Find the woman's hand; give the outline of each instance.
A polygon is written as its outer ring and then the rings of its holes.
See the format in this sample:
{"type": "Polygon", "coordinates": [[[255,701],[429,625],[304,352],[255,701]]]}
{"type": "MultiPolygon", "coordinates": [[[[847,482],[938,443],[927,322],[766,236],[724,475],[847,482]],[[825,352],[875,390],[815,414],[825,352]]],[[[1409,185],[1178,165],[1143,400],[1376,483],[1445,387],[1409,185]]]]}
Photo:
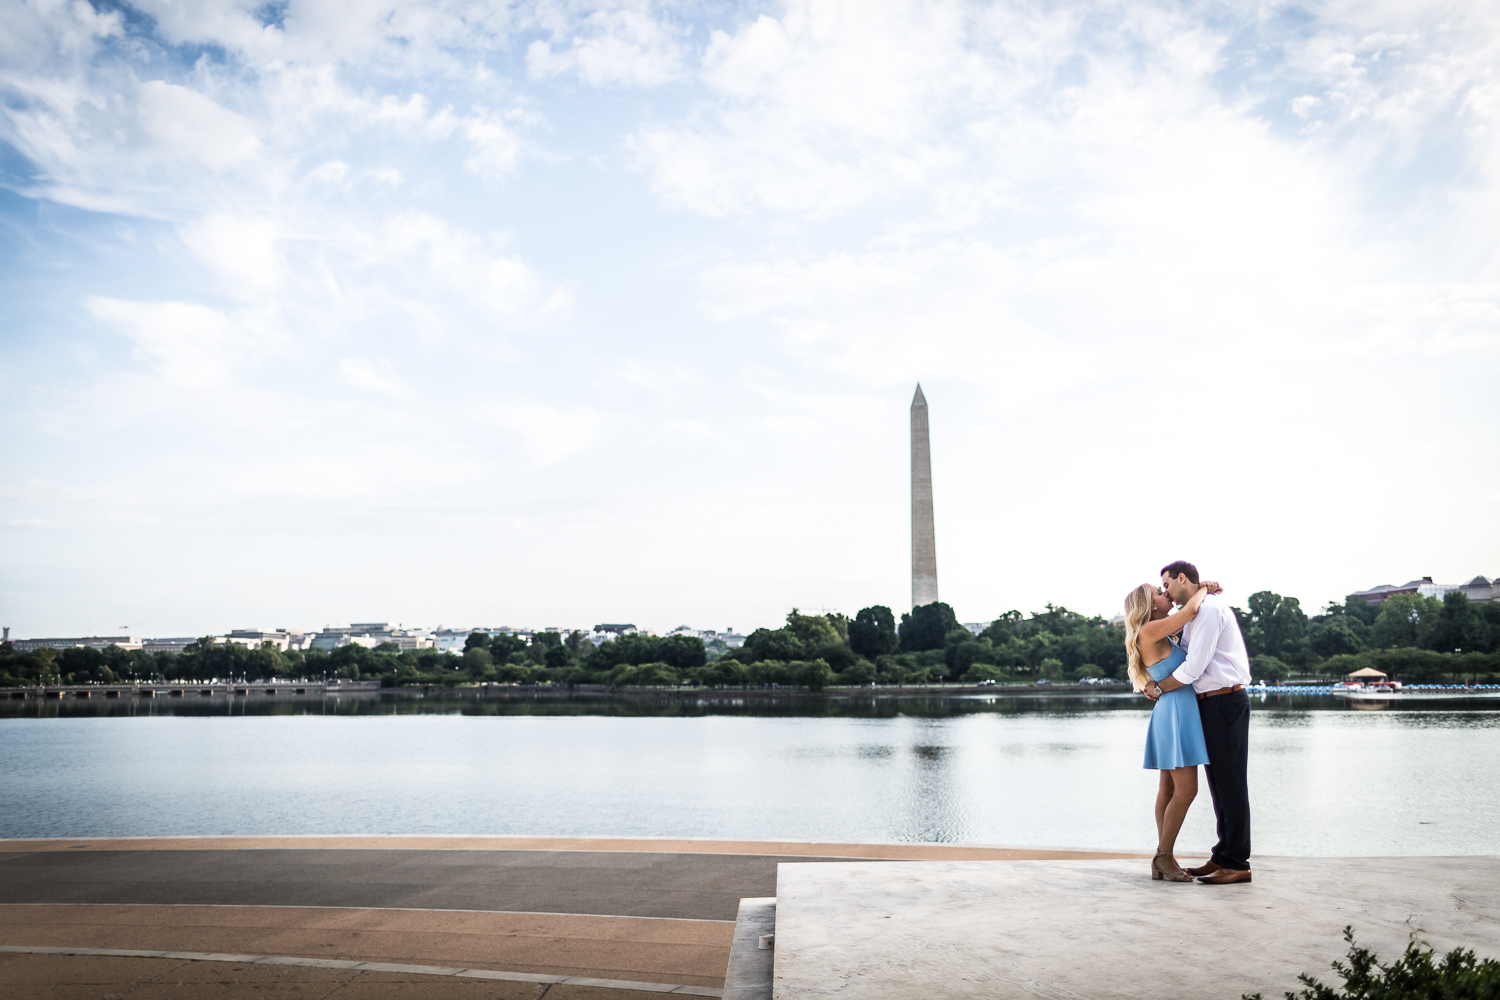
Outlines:
{"type": "Polygon", "coordinates": [[[1210,594],[1216,595],[1221,594],[1223,589],[1217,581],[1202,581],[1199,585],[1200,590],[1205,590],[1210,594]]]}

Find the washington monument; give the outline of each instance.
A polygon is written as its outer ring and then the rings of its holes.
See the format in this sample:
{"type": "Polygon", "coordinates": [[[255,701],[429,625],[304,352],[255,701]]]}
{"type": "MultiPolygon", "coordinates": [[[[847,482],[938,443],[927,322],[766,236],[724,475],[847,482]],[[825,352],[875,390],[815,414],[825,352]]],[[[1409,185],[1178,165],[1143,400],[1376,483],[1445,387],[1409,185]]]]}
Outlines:
{"type": "Polygon", "coordinates": [[[937,579],[928,416],[926,401],[919,383],[911,405],[911,498],[912,538],[912,604],[914,608],[939,601],[937,579]]]}

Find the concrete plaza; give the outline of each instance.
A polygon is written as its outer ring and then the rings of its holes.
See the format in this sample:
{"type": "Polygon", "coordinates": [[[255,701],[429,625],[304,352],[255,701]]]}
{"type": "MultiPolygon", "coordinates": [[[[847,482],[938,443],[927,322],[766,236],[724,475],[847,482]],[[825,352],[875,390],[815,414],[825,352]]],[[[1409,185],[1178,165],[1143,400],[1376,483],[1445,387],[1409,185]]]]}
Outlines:
{"type": "Polygon", "coordinates": [[[955,861],[781,865],[775,909],[774,987],[758,994],[776,1000],[884,1000],[1024,997],[1175,1000],[1236,999],[1249,992],[1279,998],[1305,972],[1337,986],[1330,962],[1346,955],[1342,929],[1352,924],[1359,942],[1389,961],[1399,956],[1412,934],[1442,951],[1458,946],[1500,957],[1500,857],[1259,859],[1250,884],[1219,886],[1150,880],[1146,861],[955,861]]]}
{"type": "Polygon", "coordinates": [[[915,844],[887,845],[783,842],[564,838],[332,837],[324,838],[181,838],[0,841],[0,947],[73,951],[76,955],[0,953],[0,992],[9,997],[283,996],[290,998],[418,995],[607,1000],[673,991],[720,995],[740,897],[774,895],[778,864],[791,860],[1099,858],[1112,855],[915,844]]]}

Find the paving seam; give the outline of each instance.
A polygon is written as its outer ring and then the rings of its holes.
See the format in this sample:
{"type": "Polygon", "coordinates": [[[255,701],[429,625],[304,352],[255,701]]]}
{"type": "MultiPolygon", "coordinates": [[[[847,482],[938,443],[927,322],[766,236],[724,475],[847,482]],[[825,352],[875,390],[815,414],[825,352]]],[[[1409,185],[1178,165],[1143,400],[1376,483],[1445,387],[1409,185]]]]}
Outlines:
{"type": "Polygon", "coordinates": [[[8,903],[0,902],[0,907],[43,906],[53,907],[68,906],[91,907],[116,906],[122,907],[268,909],[350,910],[356,911],[465,913],[598,918],[734,924],[734,920],[629,915],[625,914],[579,913],[551,911],[523,911],[479,909],[430,908],[285,904],[236,904],[186,903],[50,902],[8,903]]]}
{"type": "MultiPolygon", "coordinates": [[[[330,835],[261,836],[211,835],[185,837],[140,836],[49,838],[0,838],[0,852],[25,851],[25,845],[38,845],[37,851],[54,850],[63,843],[78,849],[96,847],[94,842],[145,844],[156,842],[155,850],[319,850],[318,841],[352,841],[334,849],[354,850],[515,851],[578,853],[674,853],[827,858],[839,860],[878,860],[888,855],[868,853],[868,849],[886,848],[903,851],[930,849],[944,854],[967,851],[1078,855],[1067,860],[1116,860],[1149,856],[1124,849],[1025,847],[918,842],[906,843],[826,843],[818,841],[722,840],[711,838],[673,838],[551,837],[535,836],[489,837],[478,835],[330,835]],[[846,855],[825,853],[805,854],[785,849],[823,846],[867,849],[867,853],[846,855]],[[389,847],[389,841],[484,841],[464,847],[424,846],[389,847]],[[235,841],[244,845],[231,848],[176,846],[184,841],[235,841]],[[591,840],[621,845],[604,847],[573,846],[591,840]],[[670,849],[669,845],[693,845],[700,848],[720,847],[724,849],[670,849]],[[743,850],[744,846],[783,849],[779,850],[743,850]],[[279,843],[261,845],[243,843],[256,840],[279,843]],[[284,846],[287,841],[313,842],[284,846]],[[507,846],[521,841],[533,846],[507,846]]],[[[891,857],[890,860],[1023,860],[1006,858],[949,858],[891,857]]]]}
{"type": "Polygon", "coordinates": [[[0,945],[0,954],[39,954],[104,957],[149,958],[194,961],[210,961],[279,966],[287,966],[493,980],[619,989],[680,995],[724,997],[724,990],[710,987],[558,976],[490,970],[275,956],[263,956],[147,950],[12,946],[0,945]]]}

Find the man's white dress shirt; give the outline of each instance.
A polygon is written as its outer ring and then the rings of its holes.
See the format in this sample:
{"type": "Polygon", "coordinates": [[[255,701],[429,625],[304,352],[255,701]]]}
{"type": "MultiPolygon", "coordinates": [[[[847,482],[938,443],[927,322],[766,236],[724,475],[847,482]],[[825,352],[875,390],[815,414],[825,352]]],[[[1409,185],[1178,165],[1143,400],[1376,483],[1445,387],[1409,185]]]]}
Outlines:
{"type": "Polygon", "coordinates": [[[1205,595],[1196,617],[1185,625],[1180,643],[1186,651],[1186,659],[1172,674],[1183,685],[1191,684],[1195,692],[1201,693],[1218,690],[1238,684],[1248,685],[1251,680],[1249,661],[1241,632],[1233,612],[1218,595],[1205,595]]]}

